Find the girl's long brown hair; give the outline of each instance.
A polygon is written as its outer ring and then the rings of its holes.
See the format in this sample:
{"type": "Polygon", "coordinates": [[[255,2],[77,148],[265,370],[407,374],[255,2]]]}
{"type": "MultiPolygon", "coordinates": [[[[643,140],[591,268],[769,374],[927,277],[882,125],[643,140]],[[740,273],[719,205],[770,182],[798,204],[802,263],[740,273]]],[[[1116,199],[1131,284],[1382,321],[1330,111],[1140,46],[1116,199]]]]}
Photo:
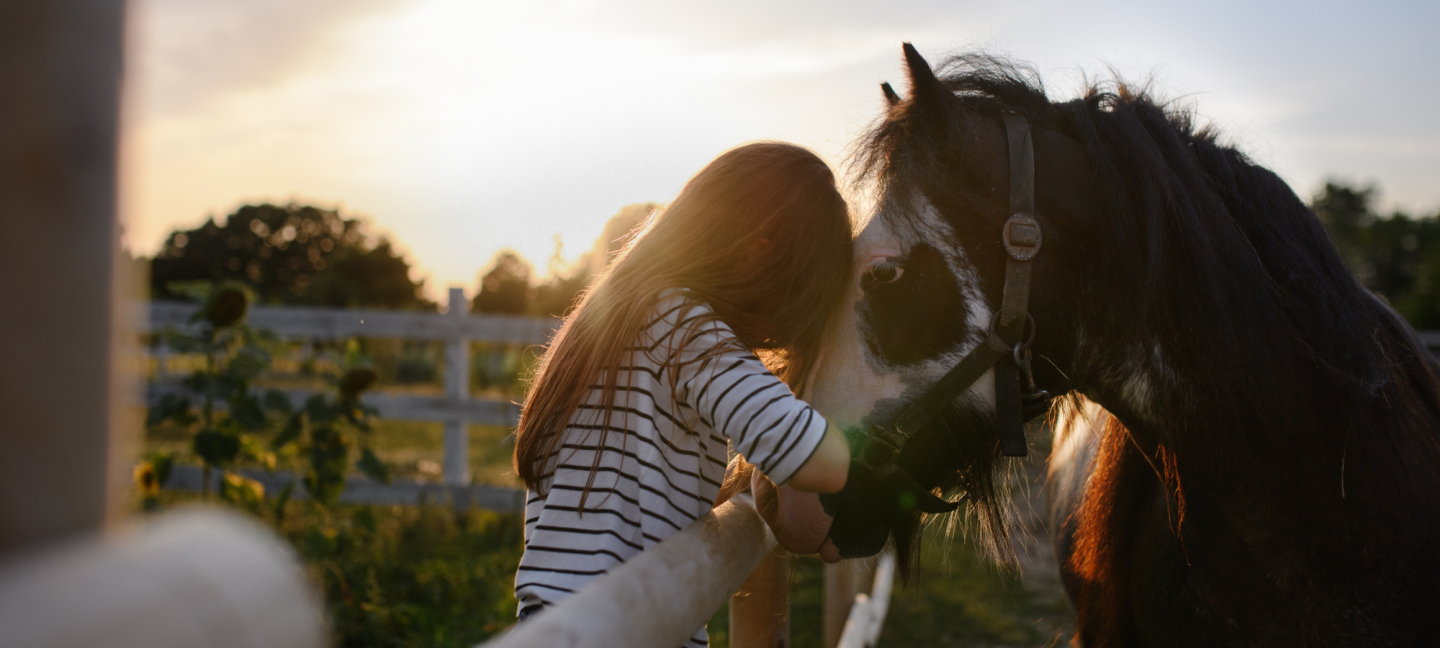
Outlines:
{"type": "MultiPolygon", "coordinates": [[[[851,222],[831,169],[817,156],[804,148],[776,141],[744,145],[722,154],[694,176],[668,206],[652,214],[583,297],[552,340],[523,405],[517,435],[514,468],[530,489],[540,492],[563,442],[565,428],[597,380],[603,380],[598,446],[604,445],[617,388],[617,377],[663,291],[685,287],[694,299],[707,304],[747,348],[766,353],[768,363],[796,392],[816,356],[826,320],[846,289],[851,256],[851,222]]],[[[597,451],[581,506],[600,464],[597,451]]],[[[674,363],[674,352],[664,361],[674,363]]]]}

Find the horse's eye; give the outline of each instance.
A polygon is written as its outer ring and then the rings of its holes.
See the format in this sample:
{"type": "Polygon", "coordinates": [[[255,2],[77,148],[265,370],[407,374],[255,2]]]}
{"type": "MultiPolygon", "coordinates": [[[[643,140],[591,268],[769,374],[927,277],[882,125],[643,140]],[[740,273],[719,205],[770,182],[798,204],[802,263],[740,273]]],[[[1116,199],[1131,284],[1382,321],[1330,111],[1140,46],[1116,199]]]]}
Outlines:
{"type": "Polygon", "coordinates": [[[866,273],[866,277],[870,283],[883,284],[893,283],[899,279],[903,274],[904,268],[893,261],[885,260],[869,268],[866,273]]]}

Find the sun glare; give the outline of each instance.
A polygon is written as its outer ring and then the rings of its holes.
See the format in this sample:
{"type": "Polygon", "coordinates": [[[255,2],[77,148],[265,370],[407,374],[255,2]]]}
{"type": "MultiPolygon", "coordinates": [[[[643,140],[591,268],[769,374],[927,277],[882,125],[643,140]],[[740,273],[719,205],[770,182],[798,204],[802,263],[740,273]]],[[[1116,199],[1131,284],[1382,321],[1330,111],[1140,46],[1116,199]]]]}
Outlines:
{"type": "Polygon", "coordinates": [[[1310,126],[1327,88],[1296,79],[1291,90],[1277,90],[1273,73],[1260,77],[1187,36],[1171,38],[1144,15],[1104,22],[1064,3],[977,7],[939,13],[934,6],[902,3],[886,10],[748,2],[732,7],[677,5],[650,0],[508,3],[438,0],[291,3],[274,0],[235,5],[203,0],[134,0],[127,93],[123,208],[128,248],[152,254],[169,231],[223,216],[246,203],[302,201],[363,214],[410,252],[433,298],[451,284],[473,289],[477,274],[499,248],[514,248],[543,274],[558,234],[570,256],[590,248],[607,218],[629,203],[669,200],[688,177],[719,152],[748,140],[784,139],[808,146],[839,167],[846,147],[880,112],[879,80],[904,85],[897,58],[900,40],[914,40],[929,57],[964,47],[984,46],[1034,61],[1059,95],[1072,94],[1082,74],[1115,63],[1130,77],[1153,72],[1163,85],[1181,90],[1243,147],[1309,192],[1323,176],[1364,167],[1356,151],[1402,169],[1387,195],[1434,202],[1409,188],[1407,170],[1436,164],[1436,136],[1421,134],[1400,148],[1362,132],[1318,134],[1310,126]],[[1059,22],[1088,25],[1094,29],[1060,29],[1059,22]]]}

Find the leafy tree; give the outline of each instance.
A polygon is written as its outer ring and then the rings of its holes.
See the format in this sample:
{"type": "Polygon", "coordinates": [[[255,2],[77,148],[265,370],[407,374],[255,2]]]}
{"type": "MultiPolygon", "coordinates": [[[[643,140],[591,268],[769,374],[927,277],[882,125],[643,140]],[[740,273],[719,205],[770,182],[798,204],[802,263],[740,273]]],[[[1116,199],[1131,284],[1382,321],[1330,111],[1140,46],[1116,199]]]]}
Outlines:
{"type": "Polygon", "coordinates": [[[588,287],[591,277],[581,270],[567,276],[552,275],[550,279],[535,288],[535,295],[529,315],[540,316],[561,317],[567,315],[583,291],[588,287]]]}
{"type": "Polygon", "coordinates": [[[184,298],[186,283],[242,282],[265,303],[341,307],[368,307],[433,310],[435,305],[420,295],[421,283],[409,280],[410,265],[384,236],[372,242],[364,232],[361,220],[341,216],[337,211],[292,203],[282,206],[267,204],[242,206],[220,225],[211,220],[194,229],[173,232],[152,262],[151,294],[158,299],[184,298]]]}
{"type": "Polygon", "coordinates": [[[471,312],[480,313],[522,315],[527,313],[534,290],[531,285],[532,270],[530,265],[514,251],[504,250],[496,255],[489,269],[481,278],[479,291],[472,301],[471,312]]]}
{"type": "Polygon", "coordinates": [[[583,257],[567,273],[563,255],[564,248],[562,239],[557,235],[555,239],[555,247],[547,266],[549,277],[545,282],[536,286],[529,313],[533,316],[544,317],[562,317],[568,314],[592,279],[594,274],[588,271],[588,257],[583,257]]]}
{"type": "Polygon", "coordinates": [[[598,275],[619,251],[633,231],[644,223],[660,205],[653,202],[631,204],[621,208],[618,212],[608,219],[600,237],[596,240],[587,260],[589,275],[598,275]]]}
{"type": "Polygon", "coordinates": [[[563,261],[563,243],[556,237],[556,247],[547,267],[549,277],[544,283],[534,284],[532,266],[517,254],[508,250],[500,252],[481,279],[479,292],[472,302],[471,311],[478,313],[507,314],[560,317],[568,313],[582,293],[625,243],[628,234],[645,221],[659,205],[651,202],[626,205],[610,218],[590,252],[571,268],[567,270],[563,261]]]}
{"type": "Polygon", "coordinates": [[[1353,268],[1363,263],[1368,240],[1368,229],[1376,217],[1372,209],[1372,204],[1376,191],[1373,186],[1360,188],[1350,186],[1334,181],[1327,181],[1323,190],[1312,199],[1311,207],[1326,229],[1345,261],[1353,268]]]}
{"type": "Polygon", "coordinates": [[[628,204],[610,218],[589,252],[568,273],[563,270],[561,260],[561,247],[559,241],[549,267],[550,279],[536,287],[530,315],[560,317],[567,314],[576,303],[580,295],[621,249],[632,232],[643,223],[659,205],[652,202],[628,204]]]}
{"type": "Polygon", "coordinates": [[[1373,186],[1359,188],[1331,181],[1312,200],[1311,207],[1323,224],[1344,260],[1363,285],[1387,300],[1416,328],[1440,328],[1440,214],[1417,219],[1398,211],[1383,217],[1375,213],[1374,204],[1378,192],[1373,186]]]}

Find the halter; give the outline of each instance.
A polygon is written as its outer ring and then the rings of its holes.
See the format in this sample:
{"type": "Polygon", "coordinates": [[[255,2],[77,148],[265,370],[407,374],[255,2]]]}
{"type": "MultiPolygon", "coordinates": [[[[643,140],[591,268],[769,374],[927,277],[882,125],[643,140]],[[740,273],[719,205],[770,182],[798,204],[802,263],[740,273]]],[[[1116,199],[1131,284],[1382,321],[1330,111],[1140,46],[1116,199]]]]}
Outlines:
{"type": "Polygon", "coordinates": [[[867,431],[868,442],[855,460],[898,494],[912,496],[917,509],[928,514],[955,511],[961,500],[947,502],[920,485],[908,472],[896,463],[906,443],[920,430],[993,367],[995,371],[995,413],[1002,455],[1020,457],[1028,455],[1022,423],[1049,408],[1050,394],[1035,387],[1029,347],[1035,337],[1035,324],[1028,311],[1032,264],[1042,245],[1042,230],[1034,214],[1034,162],[1032,136],[1025,116],[1017,113],[1004,114],[1010,169],[1010,216],[1002,227],[1001,238],[1007,254],[1002,303],[983,340],[890,424],[877,424],[867,431]]]}

